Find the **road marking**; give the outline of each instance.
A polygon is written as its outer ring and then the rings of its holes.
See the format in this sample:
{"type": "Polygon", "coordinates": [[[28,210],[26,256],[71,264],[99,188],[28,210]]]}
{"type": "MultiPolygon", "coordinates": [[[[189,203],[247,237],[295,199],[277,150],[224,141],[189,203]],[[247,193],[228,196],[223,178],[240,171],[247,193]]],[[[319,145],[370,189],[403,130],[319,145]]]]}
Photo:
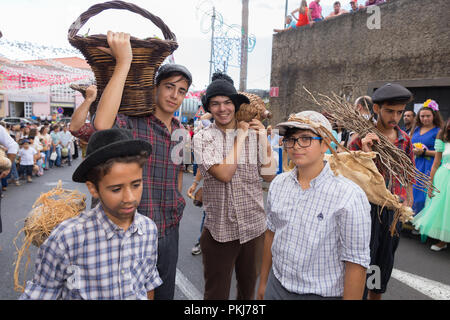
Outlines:
{"type": "Polygon", "coordinates": [[[177,267],[176,272],[176,276],[175,283],[185,296],[190,300],[203,300],[203,296],[200,292],[184,275],[177,267]]]}
{"type": "Polygon", "coordinates": [[[401,282],[420,292],[425,295],[435,300],[450,300],[450,286],[445,284],[422,277],[396,269],[393,269],[392,273],[392,277],[401,282]]]}

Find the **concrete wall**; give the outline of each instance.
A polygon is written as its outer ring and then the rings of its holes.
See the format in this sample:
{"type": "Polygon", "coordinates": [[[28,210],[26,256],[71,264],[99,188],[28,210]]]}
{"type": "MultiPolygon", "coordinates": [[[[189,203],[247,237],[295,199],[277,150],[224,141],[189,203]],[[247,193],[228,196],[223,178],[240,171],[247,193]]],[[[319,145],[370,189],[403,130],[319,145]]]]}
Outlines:
{"type": "Polygon", "coordinates": [[[326,94],[334,92],[352,101],[360,95],[371,93],[376,82],[413,80],[426,85],[432,81],[439,81],[442,87],[450,86],[450,0],[392,0],[380,6],[380,29],[369,29],[366,24],[372,15],[365,10],[352,14],[347,14],[309,26],[275,35],[273,39],[271,87],[279,87],[279,96],[270,98],[270,102],[274,117],[271,122],[276,123],[283,120],[292,113],[314,108],[307,99],[303,86],[314,92],[326,94]]]}

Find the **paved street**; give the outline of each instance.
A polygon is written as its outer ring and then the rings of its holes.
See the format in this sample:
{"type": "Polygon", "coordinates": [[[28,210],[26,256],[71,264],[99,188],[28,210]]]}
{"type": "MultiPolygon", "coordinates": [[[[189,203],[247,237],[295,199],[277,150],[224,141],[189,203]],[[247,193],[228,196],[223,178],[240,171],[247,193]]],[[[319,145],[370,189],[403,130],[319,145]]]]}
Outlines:
{"type": "MultiPolygon", "coordinates": [[[[407,300],[428,299],[450,299],[450,250],[437,253],[432,251],[428,248],[435,241],[429,240],[423,245],[417,237],[404,232],[396,255],[395,269],[384,299],[403,299],[407,300]]],[[[15,255],[13,240],[19,230],[23,225],[23,220],[31,209],[33,203],[41,192],[46,192],[55,186],[59,180],[63,180],[63,187],[70,189],[77,189],[88,195],[87,188],[82,184],[76,184],[71,181],[71,176],[74,169],[82,160],[77,159],[71,167],[56,168],[46,172],[44,176],[34,178],[34,182],[17,187],[10,185],[5,193],[1,203],[2,209],[3,231],[0,235],[0,245],[2,249],[0,253],[0,299],[16,299],[21,295],[13,290],[13,278],[15,255]]],[[[180,236],[176,299],[201,299],[203,295],[203,272],[201,255],[197,256],[191,255],[191,249],[199,237],[202,212],[200,208],[194,207],[191,200],[187,198],[187,204],[180,228],[180,236]]],[[[32,247],[31,263],[26,278],[31,278],[34,271],[34,261],[36,248],[32,247]]],[[[183,190],[184,194],[193,180],[192,174],[185,174],[183,190]]],[[[230,296],[233,300],[236,295],[235,285],[233,285],[230,296]]]]}

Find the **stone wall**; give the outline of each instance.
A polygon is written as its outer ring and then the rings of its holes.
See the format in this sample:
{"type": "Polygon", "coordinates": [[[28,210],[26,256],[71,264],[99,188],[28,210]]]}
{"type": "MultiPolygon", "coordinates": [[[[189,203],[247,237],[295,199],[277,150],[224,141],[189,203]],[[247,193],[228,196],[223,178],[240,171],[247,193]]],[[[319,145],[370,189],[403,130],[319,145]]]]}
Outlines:
{"type": "Polygon", "coordinates": [[[273,36],[271,87],[279,87],[279,96],[270,98],[270,105],[274,115],[272,125],[284,120],[292,113],[315,108],[306,98],[304,87],[313,92],[318,92],[329,95],[334,92],[352,101],[360,95],[369,94],[377,84],[389,81],[401,83],[405,81],[425,86],[436,84],[443,88],[450,87],[450,0],[392,0],[380,6],[380,29],[369,29],[367,25],[369,17],[374,18],[374,13],[369,14],[366,9],[352,14],[347,14],[295,30],[284,32],[273,36]]]}

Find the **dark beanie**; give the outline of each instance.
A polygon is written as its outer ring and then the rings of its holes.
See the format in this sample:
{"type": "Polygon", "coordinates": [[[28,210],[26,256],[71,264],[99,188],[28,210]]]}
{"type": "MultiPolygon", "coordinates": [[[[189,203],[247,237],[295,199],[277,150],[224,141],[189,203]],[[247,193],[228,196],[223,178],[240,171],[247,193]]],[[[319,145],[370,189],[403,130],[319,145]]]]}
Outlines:
{"type": "Polygon", "coordinates": [[[209,105],[210,99],[216,96],[226,96],[230,98],[235,106],[235,113],[239,110],[241,104],[245,103],[249,104],[250,102],[248,98],[244,95],[238,93],[234,86],[234,82],[228,75],[221,73],[214,73],[210,84],[207,88],[202,102],[206,111],[209,112],[209,105]]]}

